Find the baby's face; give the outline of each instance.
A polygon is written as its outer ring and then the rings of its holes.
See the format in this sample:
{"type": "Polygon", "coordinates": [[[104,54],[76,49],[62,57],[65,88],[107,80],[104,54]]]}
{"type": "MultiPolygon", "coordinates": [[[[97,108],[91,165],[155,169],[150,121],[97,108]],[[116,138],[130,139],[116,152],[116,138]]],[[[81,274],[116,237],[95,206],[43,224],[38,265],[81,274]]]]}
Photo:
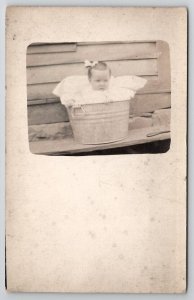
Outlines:
{"type": "Polygon", "coordinates": [[[93,68],[92,73],[92,75],[90,79],[90,83],[91,83],[93,90],[103,90],[101,91],[108,89],[110,78],[110,74],[108,69],[106,70],[94,70],[93,68]]]}

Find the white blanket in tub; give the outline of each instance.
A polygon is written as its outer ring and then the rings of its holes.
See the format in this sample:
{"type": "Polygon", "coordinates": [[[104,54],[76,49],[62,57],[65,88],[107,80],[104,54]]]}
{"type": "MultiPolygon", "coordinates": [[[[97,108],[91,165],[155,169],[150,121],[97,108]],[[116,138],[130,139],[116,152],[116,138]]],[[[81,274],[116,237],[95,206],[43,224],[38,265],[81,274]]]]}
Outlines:
{"type": "Polygon", "coordinates": [[[108,90],[93,90],[90,84],[87,76],[68,76],[58,84],[53,91],[53,94],[60,97],[62,104],[68,106],[73,99],[73,105],[75,106],[77,105],[97,103],[102,103],[120,101],[129,100],[133,98],[136,92],[146,84],[147,80],[143,78],[135,76],[123,76],[115,77],[111,76],[108,90]]]}

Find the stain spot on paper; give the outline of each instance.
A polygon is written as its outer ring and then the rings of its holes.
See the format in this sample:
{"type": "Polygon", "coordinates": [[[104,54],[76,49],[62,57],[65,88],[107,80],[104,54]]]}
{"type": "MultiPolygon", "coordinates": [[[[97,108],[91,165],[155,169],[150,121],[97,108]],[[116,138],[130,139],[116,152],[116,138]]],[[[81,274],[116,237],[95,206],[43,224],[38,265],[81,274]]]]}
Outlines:
{"type": "Polygon", "coordinates": [[[154,280],[155,278],[154,277],[150,277],[150,280],[154,280]]]}
{"type": "Polygon", "coordinates": [[[124,255],[123,254],[119,254],[118,258],[121,260],[124,260],[124,255]]]}
{"type": "Polygon", "coordinates": [[[89,231],[89,234],[92,239],[95,239],[96,238],[96,234],[92,231],[89,231]]]}
{"type": "Polygon", "coordinates": [[[99,214],[99,215],[102,219],[106,219],[106,215],[104,214],[99,214]]]}
{"type": "Polygon", "coordinates": [[[126,229],[125,231],[124,229],[123,234],[128,235],[128,231],[126,229]]]}

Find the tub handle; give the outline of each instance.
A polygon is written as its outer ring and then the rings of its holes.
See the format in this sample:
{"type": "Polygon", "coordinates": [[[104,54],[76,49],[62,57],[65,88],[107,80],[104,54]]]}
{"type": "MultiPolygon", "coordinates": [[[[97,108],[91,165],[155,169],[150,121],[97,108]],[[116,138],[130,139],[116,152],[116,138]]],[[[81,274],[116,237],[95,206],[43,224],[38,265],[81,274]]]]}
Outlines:
{"type": "Polygon", "coordinates": [[[86,112],[84,109],[82,105],[78,105],[76,106],[72,106],[71,111],[72,116],[74,117],[79,116],[83,116],[84,113],[85,116],[86,112]],[[76,108],[80,108],[81,109],[83,113],[77,113],[75,115],[75,110],[76,108]]]}

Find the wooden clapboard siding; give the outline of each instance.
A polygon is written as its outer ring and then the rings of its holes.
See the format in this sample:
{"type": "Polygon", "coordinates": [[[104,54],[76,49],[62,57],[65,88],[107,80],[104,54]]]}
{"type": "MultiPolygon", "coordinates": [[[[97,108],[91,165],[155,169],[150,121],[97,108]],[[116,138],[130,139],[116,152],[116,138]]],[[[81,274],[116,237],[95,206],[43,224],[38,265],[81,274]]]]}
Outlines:
{"type": "MultiPolygon", "coordinates": [[[[53,123],[63,122],[63,121],[67,122],[69,121],[67,112],[64,106],[60,103],[49,103],[45,101],[45,104],[40,104],[28,106],[28,119],[29,125],[33,125],[53,123]]],[[[138,95],[132,100],[130,110],[130,114],[135,116],[139,116],[147,112],[152,112],[156,110],[165,108],[169,108],[171,104],[170,97],[170,93],[166,93],[162,94],[150,94],[138,95]]]]}
{"type": "MultiPolygon", "coordinates": [[[[27,94],[28,104],[30,104],[30,100],[38,99],[42,99],[53,98],[54,96],[52,92],[56,86],[59,82],[58,80],[58,82],[48,83],[35,84],[31,84],[27,86],[27,94]]],[[[155,92],[155,83],[157,82],[158,76],[141,76],[151,82],[152,82],[152,88],[155,92]]],[[[162,92],[164,90],[162,90],[158,88],[158,92],[162,92]]],[[[151,85],[149,85],[150,87],[151,90],[151,85]]]]}
{"type": "Polygon", "coordinates": [[[134,60],[138,59],[142,59],[157,58],[161,53],[156,51],[156,43],[142,43],[141,46],[137,42],[132,44],[109,44],[103,45],[105,44],[89,45],[91,46],[85,45],[77,45],[77,51],[70,52],[65,49],[65,51],[61,51],[64,49],[64,44],[62,49],[58,49],[58,52],[54,52],[35,54],[31,52],[27,54],[27,67],[32,66],[36,66],[56,64],[75,63],[82,62],[86,59],[91,60],[105,61],[118,60],[134,59],[134,60]]]}
{"type": "MultiPolygon", "coordinates": [[[[27,69],[27,82],[30,84],[61,81],[64,77],[75,75],[86,75],[87,71],[81,63],[77,64],[73,64],[55,65],[40,67],[31,67],[27,69]]],[[[147,60],[145,59],[143,60],[135,60],[111,61],[107,63],[111,69],[113,76],[132,75],[136,74],[137,75],[157,75],[157,59],[151,59],[147,60]]]]}
{"type": "Polygon", "coordinates": [[[76,51],[77,45],[76,43],[67,43],[53,44],[49,44],[43,43],[45,44],[32,44],[28,46],[27,51],[27,55],[30,54],[51,53],[70,52],[76,51]]]}

